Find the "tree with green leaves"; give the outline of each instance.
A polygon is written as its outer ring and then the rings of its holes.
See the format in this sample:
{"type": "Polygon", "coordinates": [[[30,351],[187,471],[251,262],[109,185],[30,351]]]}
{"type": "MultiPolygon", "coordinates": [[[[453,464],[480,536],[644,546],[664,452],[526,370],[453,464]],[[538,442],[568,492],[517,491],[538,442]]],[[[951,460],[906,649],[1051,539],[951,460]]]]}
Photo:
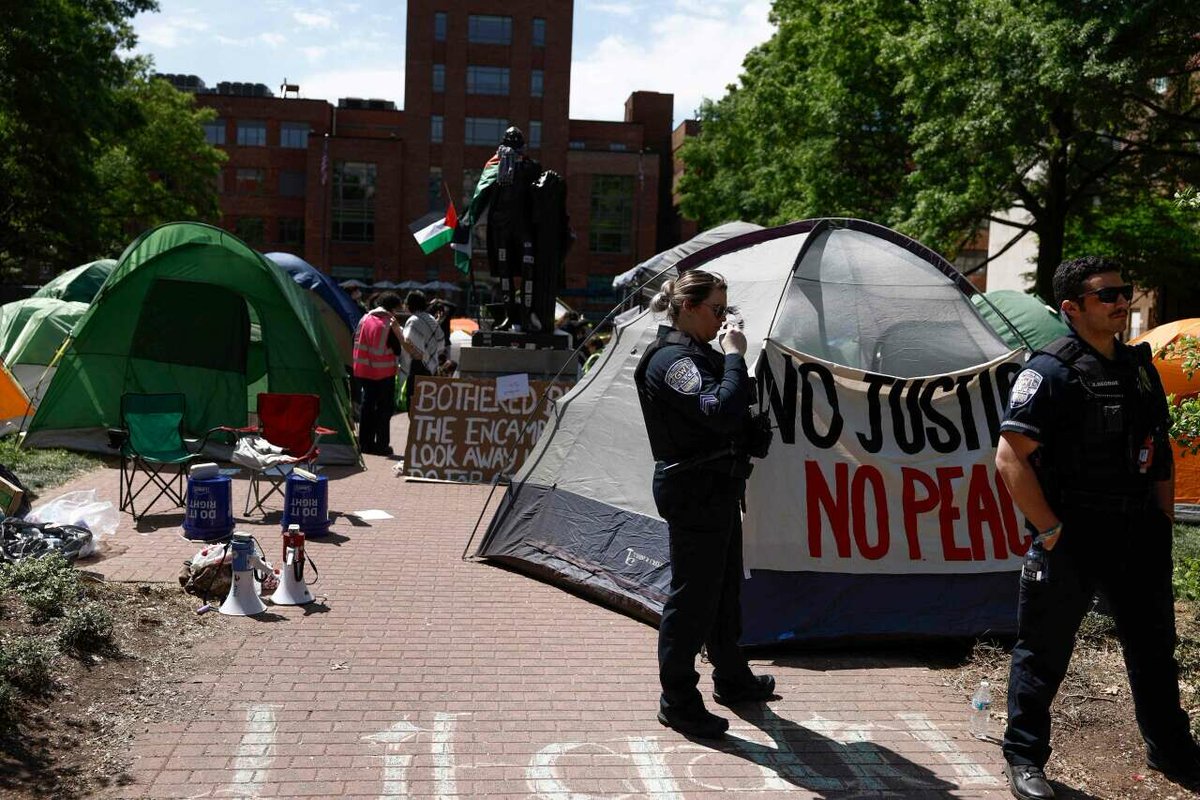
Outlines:
{"type": "Polygon", "coordinates": [[[881,221],[951,254],[982,225],[1010,208],[1026,211],[1030,221],[1010,226],[1014,236],[1037,235],[1036,291],[1048,298],[1054,268],[1080,245],[1117,247],[1134,237],[1109,235],[1099,220],[1124,215],[1137,227],[1153,221],[1175,258],[1167,275],[1160,275],[1158,252],[1140,252],[1132,276],[1151,282],[1200,267],[1186,249],[1194,230],[1161,202],[1200,174],[1200,90],[1195,77],[1200,64],[1200,4],[1173,0],[1113,3],[1102,0],[935,0],[894,3],[884,0],[776,0],[771,14],[777,33],[746,58],[740,86],[701,108],[702,134],[684,148],[683,211],[706,224],[737,217],[770,224],[798,217],[850,214],[881,221]]]}
{"type": "Polygon", "coordinates": [[[217,221],[220,211],[215,177],[228,156],[206,142],[203,123],[217,117],[214,109],[197,107],[192,95],[177,90],[164,80],[141,74],[117,92],[137,110],[137,120],[106,146],[94,165],[100,191],[93,212],[100,253],[119,254],[126,244],[145,229],[173,220],[217,221]]]}
{"type": "Polygon", "coordinates": [[[59,270],[104,256],[115,256],[140,228],[182,216],[215,219],[217,169],[223,156],[204,141],[200,123],[206,118],[192,107],[192,98],[150,78],[148,60],[123,56],[136,42],[131,20],[138,13],[158,9],[155,0],[26,0],[0,4],[0,272],[10,277],[59,270]]]}

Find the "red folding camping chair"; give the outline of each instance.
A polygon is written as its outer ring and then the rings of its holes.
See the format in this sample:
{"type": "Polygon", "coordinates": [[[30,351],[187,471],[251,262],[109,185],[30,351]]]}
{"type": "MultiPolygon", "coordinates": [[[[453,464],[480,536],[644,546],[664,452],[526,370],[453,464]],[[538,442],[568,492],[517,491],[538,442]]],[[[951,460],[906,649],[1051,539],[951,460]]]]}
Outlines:
{"type": "Polygon", "coordinates": [[[250,483],[245,512],[247,516],[255,512],[265,512],[264,503],[277,492],[282,497],[287,477],[295,466],[312,467],[319,454],[318,440],[322,435],[335,434],[335,430],[319,426],[320,400],[316,394],[260,393],[257,397],[258,426],[236,429],[239,434],[251,434],[260,436],[275,446],[283,448],[285,458],[277,463],[261,469],[250,468],[250,483]],[[268,487],[264,494],[264,481],[268,487]]]}

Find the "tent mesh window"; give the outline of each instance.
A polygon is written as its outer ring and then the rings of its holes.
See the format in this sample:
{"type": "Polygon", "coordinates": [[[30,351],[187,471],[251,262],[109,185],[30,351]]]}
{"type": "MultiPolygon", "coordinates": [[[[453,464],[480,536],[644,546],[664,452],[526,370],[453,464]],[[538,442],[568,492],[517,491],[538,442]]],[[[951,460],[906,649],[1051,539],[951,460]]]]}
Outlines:
{"type": "Polygon", "coordinates": [[[245,299],[235,292],[216,285],[164,279],[158,279],[151,285],[141,311],[130,354],[135,358],[245,374],[250,332],[250,321],[245,299]]]}
{"type": "Polygon", "coordinates": [[[888,241],[866,232],[837,229],[818,232],[794,271],[770,336],[776,341],[817,358],[858,369],[905,378],[942,374],[979,365],[1005,354],[1007,350],[950,278],[931,262],[888,241]]]}

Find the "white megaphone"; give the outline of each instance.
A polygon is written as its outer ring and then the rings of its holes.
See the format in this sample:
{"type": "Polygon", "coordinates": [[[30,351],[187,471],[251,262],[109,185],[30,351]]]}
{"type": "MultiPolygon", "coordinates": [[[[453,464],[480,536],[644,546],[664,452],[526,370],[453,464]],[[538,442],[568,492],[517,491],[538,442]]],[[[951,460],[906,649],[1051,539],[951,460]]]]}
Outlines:
{"type": "Polygon", "coordinates": [[[271,596],[272,603],[279,605],[302,605],[314,602],[314,597],[304,581],[304,567],[306,558],[304,546],[304,535],[297,524],[291,524],[283,534],[283,546],[281,567],[276,570],[278,577],[278,587],[271,596]]]}
{"type": "Polygon", "coordinates": [[[255,542],[249,533],[233,532],[231,542],[232,556],[232,582],[228,595],[218,610],[221,614],[241,616],[253,616],[265,611],[266,607],[259,595],[259,586],[253,576],[256,569],[269,573],[274,569],[255,552],[255,542]]]}

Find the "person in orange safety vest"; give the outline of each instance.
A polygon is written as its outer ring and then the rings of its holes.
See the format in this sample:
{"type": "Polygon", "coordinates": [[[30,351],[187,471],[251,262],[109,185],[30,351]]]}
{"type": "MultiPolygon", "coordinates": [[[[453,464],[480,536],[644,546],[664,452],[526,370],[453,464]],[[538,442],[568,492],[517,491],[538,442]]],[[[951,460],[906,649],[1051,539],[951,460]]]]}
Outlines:
{"type": "Polygon", "coordinates": [[[383,292],[376,299],[374,307],[362,317],[356,330],[352,354],[353,372],[362,394],[359,427],[359,447],[364,454],[391,456],[393,451],[390,445],[390,420],[394,407],[395,384],[397,371],[397,357],[403,350],[404,341],[403,331],[394,313],[402,306],[402,299],[395,292],[383,292]]]}

